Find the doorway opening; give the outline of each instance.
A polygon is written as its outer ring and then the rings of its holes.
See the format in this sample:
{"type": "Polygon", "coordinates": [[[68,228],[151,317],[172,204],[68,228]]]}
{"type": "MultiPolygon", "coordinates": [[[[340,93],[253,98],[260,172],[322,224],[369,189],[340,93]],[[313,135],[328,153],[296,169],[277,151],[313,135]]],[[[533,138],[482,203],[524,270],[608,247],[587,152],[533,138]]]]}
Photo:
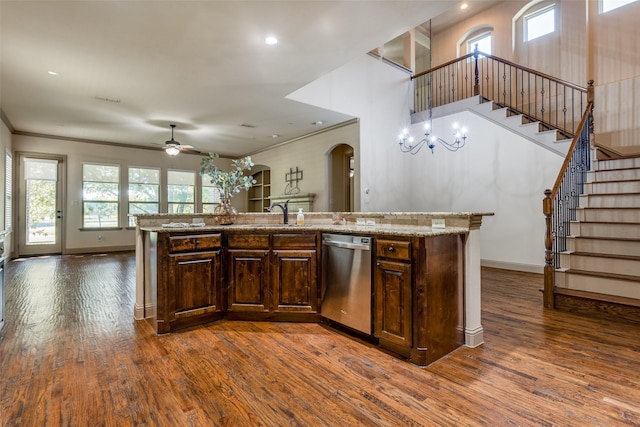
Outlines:
{"type": "Polygon", "coordinates": [[[62,253],[62,197],[63,157],[42,155],[36,155],[18,154],[19,170],[19,197],[18,234],[18,246],[17,251],[19,256],[30,256],[62,253]]]}
{"type": "Polygon", "coordinates": [[[354,151],[353,147],[347,144],[339,144],[332,149],[329,154],[329,211],[338,212],[353,212],[354,208],[354,184],[356,171],[355,168],[354,151]]]}

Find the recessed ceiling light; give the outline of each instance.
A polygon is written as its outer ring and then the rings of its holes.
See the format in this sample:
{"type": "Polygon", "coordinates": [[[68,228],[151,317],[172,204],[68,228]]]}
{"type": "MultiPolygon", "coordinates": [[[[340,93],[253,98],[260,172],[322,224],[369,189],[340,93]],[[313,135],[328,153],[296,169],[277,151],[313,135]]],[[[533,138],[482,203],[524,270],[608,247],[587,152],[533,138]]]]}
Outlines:
{"type": "Polygon", "coordinates": [[[48,70],[48,74],[50,75],[57,76],[60,74],[58,72],[50,70],[49,72],[48,70]]]}
{"type": "Polygon", "coordinates": [[[312,125],[320,125],[324,124],[324,121],[320,120],[313,122],[312,125]]]}
{"type": "Polygon", "coordinates": [[[279,137],[281,135],[277,134],[273,134],[272,137],[273,139],[274,137],[274,139],[279,137]]]}
{"type": "Polygon", "coordinates": [[[460,5],[460,9],[463,10],[467,8],[468,6],[468,4],[467,3],[463,3],[460,5]]]}
{"type": "Polygon", "coordinates": [[[278,43],[278,39],[274,36],[269,36],[265,37],[265,43],[268,45],[274,45],[278,43]]]}

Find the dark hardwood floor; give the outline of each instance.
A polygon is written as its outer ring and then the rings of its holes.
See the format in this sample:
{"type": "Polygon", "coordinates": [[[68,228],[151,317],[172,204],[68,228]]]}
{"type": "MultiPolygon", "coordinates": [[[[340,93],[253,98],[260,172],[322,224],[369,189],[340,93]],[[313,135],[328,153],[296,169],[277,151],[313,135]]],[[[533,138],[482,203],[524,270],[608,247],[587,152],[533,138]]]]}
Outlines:
{"type": "Polygon", "coordinates": [[[0,332],[0,420],[3,425],[38,426],[118,426],[141,425],[180,426],[451,426],[479,425],[500,426],[601,426],[640,425],[640,326],[543,310],[540,275],[483,268],[483,321],[486,343],[477,349],[461,348],[423,370],[321,325],[224,321],[168,335],[156,336],[145,323],[133,321],[135,267],[132,253],[101,256],[61,256],[10,261],[6,268],[6,327],[0,332]]]}

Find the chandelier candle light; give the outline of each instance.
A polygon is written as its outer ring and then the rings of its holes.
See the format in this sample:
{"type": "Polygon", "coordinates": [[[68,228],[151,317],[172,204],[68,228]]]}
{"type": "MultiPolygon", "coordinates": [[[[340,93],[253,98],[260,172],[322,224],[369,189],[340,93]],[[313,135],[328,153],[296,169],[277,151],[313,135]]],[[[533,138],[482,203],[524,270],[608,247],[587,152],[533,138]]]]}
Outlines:
{"type": "Polygon", "coordinates": [[[453,123],[453,134],[455,139],[454,142],[450,143],[430,133],[431,127],[431,119],[424,126],[425,131],[423,139],[416,143],[414,143],[414,138],[410,136],[408,130],[405,128],[399,136],[399,144],[401,151],[405,153],[417,154],[425,144],[434,154],[435,143],[438,142],[450,151],[456,151],[464,146],[467,138],[466,133],[467,132],[466,128],[460,128],[457,123],[453,123]]]}

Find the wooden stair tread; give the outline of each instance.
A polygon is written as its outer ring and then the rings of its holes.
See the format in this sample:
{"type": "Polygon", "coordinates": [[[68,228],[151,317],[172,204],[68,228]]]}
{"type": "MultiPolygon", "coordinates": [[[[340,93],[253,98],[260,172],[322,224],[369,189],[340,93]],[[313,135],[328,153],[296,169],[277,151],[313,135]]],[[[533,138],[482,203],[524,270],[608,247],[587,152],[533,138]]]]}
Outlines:
{"type": "Polygon", "coordinates": [[[622,196],[629,195],[633,196],[640,195],[640,192],[613,192],[611,193],[585,193],[582,195],[591,196],[622,196]]]}
{"type": "Polygon", "coordinates": [[[554,293],[569,296],[582,298],[606,302],[610,303],[628,305],[626,306],[640,307],[640,300],[631,298],[617,296],[586,291],[576,290],[564,288],[554,287],[554,293]]]}
{"type": "Polygon", "coordinates": [[[575,209],[580,210],[602,210],[607,209],[612,210],[627,210],[636,209],[636,210],[640,209],[640,205],[636,207],[578,207],[575,209]]]}
{"type": "Polygon", "coordinates": [[[573,223],[588,224],[605,224],[624,225],[640,225],[640,222],[626,222],[606,221],[585,221],[574,220],[570,221],[573,223]]]}
{"type": "Polygon", "coordinates": [[[590,271],[574,269],[568,269],[563,272],[567,273],[579,275],[591,276],[605,278],[609,278],[613,279],[631,281],[640,282],[640,276],[624,275],[620,274],[599,272],[590,271]]]}
{"type": "Polygon", "coordinates": [[[568,236],[566,237],[571,237],[575,239],[587,239],[596,240],[611,241],[632,242],[640,242],[640,239],[633,238],[615,237],[609,237],[593,236],[595,237],[587,236],[568,236]]]}
{"type": "Polygon", "coordinates": [[[584,184],[610,184],[625,183],[636,182],[640,182],[640,178],[638,179],[618,180],[611,180],[595,181],[587,182],[584,184]]]}
{"type": "Polygon", "coordinates": [[[613,259],[620,259],[625,260],[640,261],[640,256],[626,255],[609,254],[605,254],[589,252],[583,252],[575,251],[573,252],[569,252],[569,254],[588,257],[608,258],[613,259]]]}

